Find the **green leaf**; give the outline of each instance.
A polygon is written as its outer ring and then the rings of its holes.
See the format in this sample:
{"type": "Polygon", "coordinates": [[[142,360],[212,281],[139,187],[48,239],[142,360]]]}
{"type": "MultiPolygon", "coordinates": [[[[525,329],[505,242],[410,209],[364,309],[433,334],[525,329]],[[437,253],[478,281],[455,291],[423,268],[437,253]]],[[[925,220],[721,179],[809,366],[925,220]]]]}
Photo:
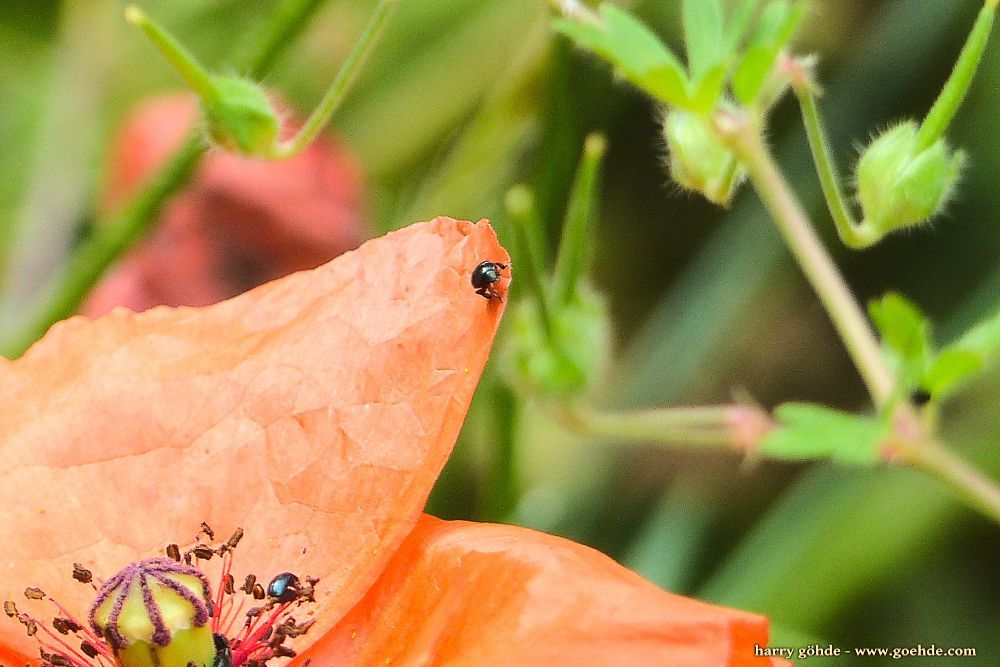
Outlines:
{"type": "Polygon", "coordinates": [[[699,113],[703,113],[711,111],[722,94],[726,80],[727,68],[724,64],[718,64],[708,70],[698,79],[692,82],[693,88],[689,96],[689,103],[688,108],[699,113]]]}
{"type": "Polygon", "coordinates": [[[608,60],[627,79],[661,101],[675,105],[687,104],[687,77],[680,62],[652,31],[625,11],[612,5],[604,4],[601,8],[601,24],[558,19],[553,22],[554,29],[570,38],[580,46],[590,50],[608,60]]]}
{"type": "Polygon", "coordinates": [[[886,424],[873,418],[863,417],[826,408],[817,405],[800,403],[787,403],[778,407],[775,412],[779,425],[761,443],[759,451],[769,457],[792,460],[827,458],[842,462],[869,464],[879,460],[879,445],[887,431],[886,424]]]}
{"type": "Polygon", "coordinates": [[[945,395],[957,383],[978,371],[983,366],[983,358],[979,355],[966,350],[956,349],[946,349],[936,358],[924,375],[922,386],[934,399],[938,399],[945,395]]]}
{"type": "Polygon", "coordinates": [[[914,304],[901,295],[894,293],[888,293],[881,299],[872,301],[869,305],[869,312],[882,337],[883,344],[895,355],[905,382],[910,383],[918,381],[931,357],[930,326],[925,317],[914,304]]]}
{"type": "Polygon", "coordinates": [[[766,5],[761,13],[752,41],[753,45],[772,47],[779,42],[785,25],[792,12],[792,8],[788,0],[773,0],[766,5]]]}
{"type": "Polygon", "coordinates": [[[772,71],[776,53],[772,48],[763,46],[751,46],[746,51],[733,76],[732,83],[733,91],[739,101],[746,105],[752,104],[756,99],[768,75],[772,71]]]}
{"type": "Polygon", "coordinates": [[[1000,351],[1000,311],[991,318],[975,326],[945,349],[958,349],[968,351],[979,355],[984,361],[1000,351]]]}
{"type": "Polygon", "coordinates": [[[723,10],[719,0],[683,0],[682,9],[682,20],[690,73],[693,79],[699,79],[702,74],[725,58],[723,32],[723,10]]]}
{"type": "Polygon", "coordinates": [[[725,43],[725,52],[727,55],[733,53],[740,45],[748,30],[751,20],[760,0],[743,0],[733,13],[730,19],[729,24],[726,28],[725,43]]]}
{"type": "Polygon", "coordinates": [[[1000,312],[991,318],[975,326],[956,341],[944,348],[928,369],[923,380],[923,387],[936,398],[940,398],[951,390],[961,381],[976,373],[1000,351],[1000,312]]]}
{"type": "Polygon", "coordinates": [[[793,5],[786,0],[773,0],[767,4],[762,12],[754,35],[733,77],[733,90],[739,100],[745,104],[751,104],[756,100],[774,67],[775,62],[782,49],[788,45],[805,14],[806,4],[800,1],[793,5]]]}

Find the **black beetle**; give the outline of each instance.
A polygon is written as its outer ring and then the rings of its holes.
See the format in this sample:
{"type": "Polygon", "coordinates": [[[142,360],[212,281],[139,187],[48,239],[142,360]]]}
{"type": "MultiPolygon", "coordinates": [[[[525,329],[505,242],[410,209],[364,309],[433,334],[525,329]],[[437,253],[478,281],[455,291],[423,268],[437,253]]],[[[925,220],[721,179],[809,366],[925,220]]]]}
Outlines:
{"type": "Polygon", "coordinates": [[[290,602],[296,599],[299,593],[299,580],[297,576],[289,572],[284,572],[274,577],[267,586],[267,596],[273,598],[282,603],[290,602]]]}
{"type": "Polygon", "coordinates": [[[508,265],[489,261],[483,261],[473,271],[471,275],[471,283],[475,289],[476,293],[489,300],[495,299],[502,300],[501,295],[495,291],[495,284],[501,279],[501,271],[507,269],[508,265]]]}

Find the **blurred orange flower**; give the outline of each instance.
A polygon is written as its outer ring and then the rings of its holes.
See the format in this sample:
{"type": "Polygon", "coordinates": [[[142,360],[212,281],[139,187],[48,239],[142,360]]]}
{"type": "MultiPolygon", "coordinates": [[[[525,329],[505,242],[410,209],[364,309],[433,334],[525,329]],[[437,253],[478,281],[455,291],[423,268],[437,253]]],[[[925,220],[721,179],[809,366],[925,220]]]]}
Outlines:
{"type": "MultiPolygon", "coordinates": [[[[361,169],[346,149],[325,137],[313,142],[304,152],[291,159],[278,162],[255,160],[216,150],[208,154],[188,187],[165,208],[159,226],[104,278],[81,309],[84,314],[99,315],[120,304],[138,312],[157,305],[209,305],[293,272],[315,267],[358,245],[363,238],[361,169]]],[[[103,206],[112,210],[121,206],[174,152],[198,121],[198,108],[194,95],[177,94],[153,99],[136,111],[125,123],[113,148],[103,206]]],[[[288,120],[285,131],[294,131],[294,121],[288,120]]]]}
{"type": "MultiPolygon", "coordinates": [[[[509,261],[489,226],[440,218],[377,239],[314,271],[297,273],[222,303],[198,309],[157,308],[138,315],[121,309],[93,321],[80,317],[60,323],[18,361],[0,360],[0,455],[6,463],[0,479],[2,566],[0,599],[22,600],[25,586],[39,586],[69,609],[84,613],[95,592],[69,577],[75,562],[104,577],[208,523],[223,535],[244,527],[235,568],[264,575],[287,571],[317,576],[315,625],[295,645],[294,665],[448,664],[453,665],[776,665],[754,655],[754,644],[766,645],[767,619],[668,594],[589,548],[521,528],[441,521],[420,514],[429,491],[453,446],[490,348],[505,303],[475,295],[468,276],[480,260],[509,261]]],[[[0,618],[0,664],[21,667],[39,648],[15,621],[0,618]]]]}

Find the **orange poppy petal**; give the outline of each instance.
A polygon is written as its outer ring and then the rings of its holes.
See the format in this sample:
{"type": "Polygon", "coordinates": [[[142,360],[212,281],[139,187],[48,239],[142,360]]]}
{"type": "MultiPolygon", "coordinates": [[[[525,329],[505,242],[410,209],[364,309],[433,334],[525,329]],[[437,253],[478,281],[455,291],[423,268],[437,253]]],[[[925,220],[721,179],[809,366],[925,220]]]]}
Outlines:
{"type": "Polygon", "coordinates": [[[767,645],[767,620],[760,616],[715,606],[665,592],[595,550],[559,538],[516,527],[443,521],[425,516],[391,561],[376,584],[352,612],[295,663],[301,665],[309,658],[317,665],[365,666],[386,665],[508,665],[550,667],[557,665],[607,665],[692,667],[784,665],[788,663],[754,656],[754,644],[767,645]]]}
{"type": "MultiPolygon", "coordinates": [[[[203,310],[159,308],[138,315],[119,309],[98,320],[75,318],[57,325],[18,362],[0,362],[0,455],[5,464],[0,476],[1,599],[21,600],[25,586],[39,586],[83,616],[93,592],[69,577],[74,560],[105,578],[128,562],[160,552],[166,543],[191,541],[204,520],[224,538],[239,525],[247,532],[236,554],[235,575],[251,571],[264,580],[283,570],[319,577],[317,631],[328,629],[361,598],[418,519],[428,493],[455,440],[493,339],[503,304],[476,296],[468,279],[473,268],[484,259],[508,261],[490,226],[440,218],[382,237],[313,271],[298,273],[203,310]]],[[[13,650],[36,656],[34,644],[15,622],[0,617],[0,656],[13,650]]]]}

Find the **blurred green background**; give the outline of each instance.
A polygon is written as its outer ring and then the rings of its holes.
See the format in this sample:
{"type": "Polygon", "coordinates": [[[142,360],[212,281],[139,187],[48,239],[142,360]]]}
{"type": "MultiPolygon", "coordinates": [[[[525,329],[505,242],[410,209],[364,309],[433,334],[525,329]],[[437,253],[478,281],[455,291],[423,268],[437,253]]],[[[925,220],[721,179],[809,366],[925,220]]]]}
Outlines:
{"type": "MultiPolygon", "coordinates": [[[[615,322],[615,359],[594,401],[609,408],[727,402],[738,391],[769,407],[786,400],[809,400],[849,410],[867,409],[863,388],[821,307],[784,248],[752,191],[745,187],[727,212],[669,184],[656,107],[597,61],[552,35],[544,0],[405,0],[332,128],[355,152],[367,172],[369,235],[438,215],[492,220],[509,245],[511,233],[501,205],[506,189],[522,180],[533,187],[553,245],[585,134],[598,129],[609,138],[593,280],[607,298],[615,322]]],[[[973,646],[980,657],[951,659],[957,664],[1000,664],[1000,531],[932,481],[909,471],[747,462],[737,456],[588,440],[569,434],[504,384],[494,356],[453,459],[432,496],[429,511],[444,517],[510,521],[558,533],[597,547],[668,589],[770,615],[775,645],[900,646],[973,646]]],[[[30,295],[85,233],[102,186],[108,145],[122,119],[147,96],[178,88],[178,80],[138,32],[124,25],[119,0],[0,1],[0,235],[6,288],[30,295]]],[[[946,341],[1000,305],[1000,51],[995,34],[976,82],[949,136],[971,156],[957,200],[927,228],[892,236],[872,251],[856,253],[839,247],[821,199],[794,101],[786,98],[772,115],[770,141],[859,298],[866,300],[891,289],[908,294],[937,321],[939,340],[946,341]]],[[[797,51],[819,54],[823,104],[835,152],[845,170],[869,135],[900,118],[923,116],[944,81],[981,3],[974,0],[813,0],[797,51]]],[[[330,0],[265,80],[305,114],[318,99],[375,4],[367,0],[330,0]]],[[[231,69],[275,0],[149,0],[141,4],[214,69],[231,69]]],[[[995,369],[946,405],[944,420],[950,439],[992,476],[999,476],[1000,373],[995,369]]],[[[623,2],[678,47],[679,1],[623,2]]],[[[808,665],[853,664],[849,658],[813,659],[808,665]]],[[[907,659],[904,664],[943,664],[930,659],[907,659]]],[[[19,312],[1,311],[10,324],[19,312]]],[[[856,664],[901,664],[873,659],[856,664]]]]}

